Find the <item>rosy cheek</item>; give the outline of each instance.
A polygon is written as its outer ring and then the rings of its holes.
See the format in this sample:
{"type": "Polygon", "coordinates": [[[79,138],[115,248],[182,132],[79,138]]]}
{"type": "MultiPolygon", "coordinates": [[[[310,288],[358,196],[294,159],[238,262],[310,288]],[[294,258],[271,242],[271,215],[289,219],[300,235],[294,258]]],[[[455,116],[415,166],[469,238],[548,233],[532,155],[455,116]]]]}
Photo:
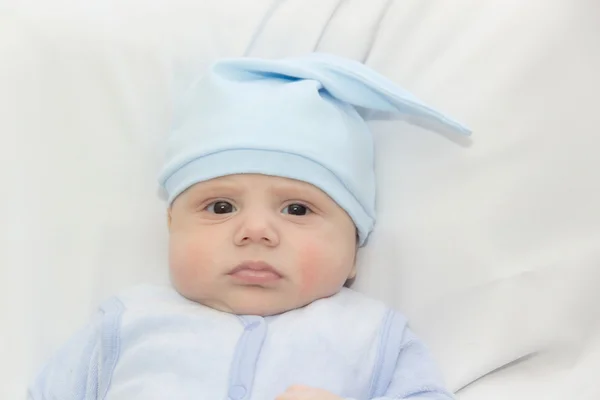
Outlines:
{"type": "Polygon", "coordinates": [[[317,268],[313,265],[308,266],[302,270],[302,279],[300,287],[300,292],[303,294],[308,294],[314,292],[317,283],[319,278],[317,268]]]}
{"type": "Polygon", "coordinates": [[[323,253],[322,246],[314,244],[310,244],[303,246],[303,250],[299,255],[298,265],[300,270],[301,279],[300,286],[300,292],[303,294],[307,294],[313,292],[318,284],[323,280],[324,257],[323,253]]]}
{"type": "Polygon", "coordinates": [[[171,272],[178,281],[187,282],[185,281],[191,282],[198,278],[199,273],[202,266],[206,265],[206,260],[207,256],[195,242],[188,237],[181,237],[173,236],[171,240],[169,252],[169,261],[171,272]]]}

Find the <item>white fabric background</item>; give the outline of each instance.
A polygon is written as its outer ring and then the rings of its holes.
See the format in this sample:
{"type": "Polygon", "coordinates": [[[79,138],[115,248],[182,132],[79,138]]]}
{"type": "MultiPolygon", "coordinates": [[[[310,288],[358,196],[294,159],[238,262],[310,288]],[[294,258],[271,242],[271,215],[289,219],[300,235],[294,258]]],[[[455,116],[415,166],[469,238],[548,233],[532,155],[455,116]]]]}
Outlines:
{"type": "Polygon", "coordinates": [[[328,51],[362,60],[474,129],[473,142],[458,140],[393,121],[373,123],[379,155],[379,223],[368,247],[361,254],[357,288],[402,308],[439,359],[451,388],[459,391],[459,399],[599,399],[597,373],[600,369],[600,113],[597,109],[600,86],[600,3],[594,0],[458,0],[451,2],[415,0],[329,0],[95,1],[0,1],[0,399],[19,399],[37,368],[87,317],[101,299],[138,281],[166,281],[165,211],[155,180],[169,120],[178,92],[215,57],[239,55],[282,56],[315,50],[328,51]]]}

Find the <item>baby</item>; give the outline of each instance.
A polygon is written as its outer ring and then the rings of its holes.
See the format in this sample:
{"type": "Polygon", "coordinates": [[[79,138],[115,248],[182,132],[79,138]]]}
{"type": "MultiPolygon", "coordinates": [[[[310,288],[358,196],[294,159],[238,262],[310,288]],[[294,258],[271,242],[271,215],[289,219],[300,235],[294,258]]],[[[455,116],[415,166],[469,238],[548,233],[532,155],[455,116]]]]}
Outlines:
{"type": "Polygon", "coordinates": [[[166,161],[160,180],[168,196],[169,262],[172,287],[140,286],[106,301],[88,325],[72,338],[43,369],[28,391],[30,400],[134,399],[281,400],[452,399],[423,343],[411,332],[404,317],[384,304],[344,287],[356,275],[355,258],[357,249],[365,244],[375,222],[375,188],[373,139],[361,114],[370,109],[403,114],[465,133],[466,129],[419,102],[416,98],[358,62],[323,54],[313,54],[303,57],[279,60],[229,59],[219,61],[191,87],[169,141],[166,161]]]}

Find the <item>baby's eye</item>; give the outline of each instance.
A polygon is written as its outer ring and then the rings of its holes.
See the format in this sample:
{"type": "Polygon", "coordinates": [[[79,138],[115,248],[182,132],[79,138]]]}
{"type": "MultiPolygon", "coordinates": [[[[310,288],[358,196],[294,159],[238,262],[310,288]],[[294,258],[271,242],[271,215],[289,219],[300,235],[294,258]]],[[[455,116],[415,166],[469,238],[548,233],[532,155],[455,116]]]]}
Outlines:
{"type": "Polygon", "coordinates": [[[220,200],[212,203],[207,206],[206,209],[209,212],[216,214],[225,214],[234,212],[236,209],[232,204],[227,201],[220,200]]]}
{"type": "Polygon", "coordinates": [[[282,213],[287,214],[302,216],[310,213],[311,211],[307,206],[300,204],[296,203],[286,206],[282,211],[282,213]]]}

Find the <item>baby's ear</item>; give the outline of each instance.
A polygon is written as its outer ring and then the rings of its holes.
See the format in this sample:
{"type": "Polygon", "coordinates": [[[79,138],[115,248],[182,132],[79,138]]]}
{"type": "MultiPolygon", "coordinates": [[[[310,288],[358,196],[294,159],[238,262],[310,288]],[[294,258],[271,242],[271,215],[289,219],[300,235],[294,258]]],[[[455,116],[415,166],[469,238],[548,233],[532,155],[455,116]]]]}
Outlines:
{"type": "Polygon", "coordinates": [[[357,262],[357,255],[359,247],[359,237],[358,232],[357,230],[356,236],[355,249],[352,268],[351,269],[349,273],[345,283],[344,286],[350,288],[354,282],[357,274],[357,268],[356,264],[357,262]]]}
{"type": "Polygon", "coordinates": [[[357,275],[356,262],[356,258],[355,256],[355,260],[351,270],[350,271],[347,279],[349,280],[353,280],[356,276],[357,275]]]}
{"type": "Polygon", "coordinates": [[[168,227],[170,230],[172,220],[172,216],[171,214],[172,210],[170,206],[167,210],[167,221],[168,227]]]}
{"type": "Polygon", "coordinates": [[[356,269],[354,266],[345,282],[344,287],[351,288],[351,287],[355,281],[356,275],[356,269]]]}
{"type": "Polygon", "coordinates": [[[360,239],[358,229],[356,229],[356,235],[355,248],[353,261],[353,265],[351,271],[350,271],[348,279],[352,280],[356,277],[357,271],[356,262],[357,264],[358,249],[359,251],[360,245],[359,246],[360,239]]]}

